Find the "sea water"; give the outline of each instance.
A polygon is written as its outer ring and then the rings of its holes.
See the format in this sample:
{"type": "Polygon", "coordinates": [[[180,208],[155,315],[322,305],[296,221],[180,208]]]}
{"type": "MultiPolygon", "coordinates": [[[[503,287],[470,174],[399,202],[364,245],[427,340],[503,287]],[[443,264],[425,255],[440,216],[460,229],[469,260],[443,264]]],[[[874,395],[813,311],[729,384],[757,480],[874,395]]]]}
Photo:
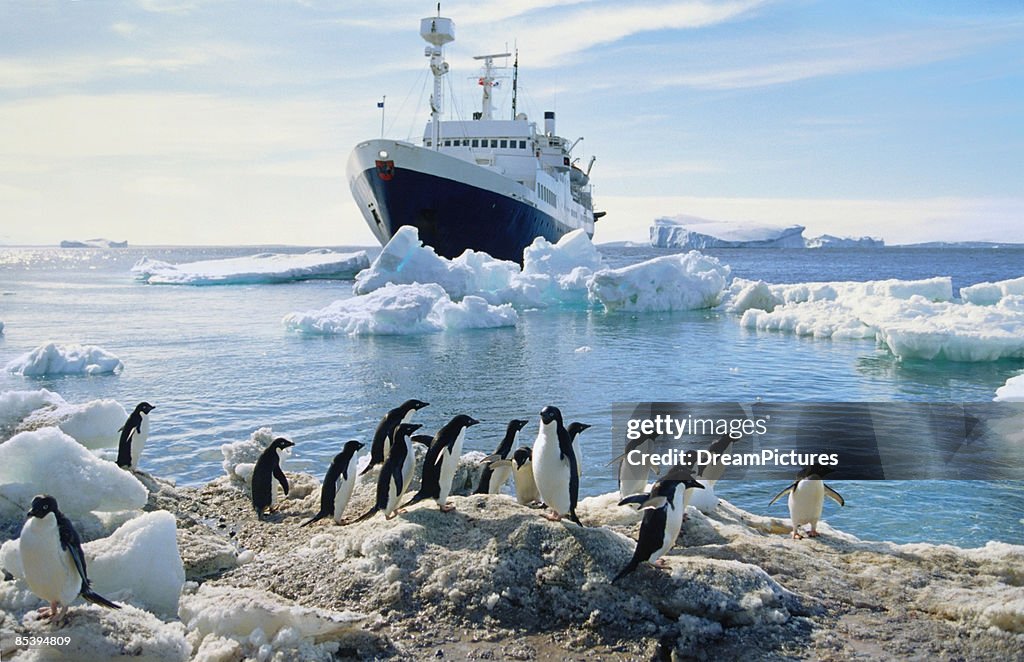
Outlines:
{"type": "MultiPolygon", "coordinates": [[[[304,252],[305,248],[153,247],[121,249],[0,248],[0,252],[0,366],[46,341],[99,345],[119,356],[126,366],[121,375],[26,378],[0,372],[0,391],[48,388],[74,403],[113,397],[128,409],[143,399],[156,405],[142,468],[185,485],[199,484],[222,474],[220,444],[246,439],[256,428],[267,426],[297,443],[289,468],[322,476],[330,459],[349,438],[368,441],[383,412],[412,396],[432,403],[415,417],[430,432],[459,412],[469,413],[483,422],[467,435],[465,450],[493,451],[510,418],[530,418],[518,442],[532,444],[539,410],[548,403],[559,406],[566,418],[593,424],[583,435],[582,497],[617,489],[612,467],[611,412],[612,402],[659,401],[988,402],[998,387],[1024,367],[1021,361],[981,363],[898,360],[872,340],[818,340],[742,329],[734,316],[721,310],[644,314],[606,313],[599,307],[524,311],[517,327],[406,336],[306,336],[286,330],[281,320],[287,313],[319,308],[353,294],[351,281],[310,281],[270,285],[160,286],[137,283],[128,270],[142,256],[175,263],[248,255],[261,251],[304,252]]],[[[1024,486],[1017,482],[846,481],[833,485],[847,500],[844,509],[828,501],[824,517],[830,524],[863,538],[979,546],[992,539],[1024,545],[1024,486]]],[[[954,287],[1018,277],[1024,272],[1023,249],[890,249],[710,250],[738,276],[776,283],[952,276],[954,287]]],[[[752,512],[788,517],[783,499],[769,509],[767,503],[784,484],[723,481],[716,492],[752,512]]],[[[648,247],[600,247],[609,266],[622,266],[670,252],[648,247]]]]}

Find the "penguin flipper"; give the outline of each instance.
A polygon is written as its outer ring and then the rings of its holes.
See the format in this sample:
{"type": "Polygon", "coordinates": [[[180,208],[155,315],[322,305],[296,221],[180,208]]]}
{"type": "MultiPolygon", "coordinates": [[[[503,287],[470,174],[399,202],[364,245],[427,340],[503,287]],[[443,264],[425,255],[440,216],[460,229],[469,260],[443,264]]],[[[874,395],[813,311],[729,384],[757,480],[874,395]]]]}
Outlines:
{"type": "Polygon", "coordinates": [[[81,579],[83,588],[88,588],[88,579],[85,560],[80,538],[69,519],[61,513],[57,518],[58,524],[58,532],[61,548],[70,555],[81,579]]]}
{"type": "Polygon", "coordinates": [[[83,588],[80,594],[83,599],[91,603],[113,609],[121,609],[121,606],[107,599],[95,592],[87,585],[83,584],[83,588]]]}
{"type": "Polygon", "coordinates": [[[640,505],[647,501],[650,496],[648,493],[638,493],[640,494],[631,495],[621,499],[618,503],[619,506],[624,506],[634,504],[640,505]]]}
{"type": "Polygon", "coordinates": [[[118,453],[116,461],[117,466],[124,468],[131,466],[131,442],[134,435],[133,431],[129,429],[121,435],[118,448],[118,453]]]}
{"type": "Polygon", "coordinates": [[[646,499],[640,504],[640,509],[655,509],[667,507],[673,507],[666,497],[662,496],[654,496],[646,499]]]}
{"type": "Polygon", "coordinates": [[[770,506],[776,502],[780,498],[788,494],[796,488],[798,483],[794,482],[776,495],[768,504],[770,506]]]}
{"type": "Polygon", "coordinates": [[[823,483],[825,491],[825,495],[831,498],[837,502],[841,506],[845,506],[845,502],[842,496],[837,492],[829,486],[823,483]]]}
{"type": "Polygon", "coordinates": [[[289,486],[288,481],[284,473],[279,466],[275,466],[273,470],[273,476],[277,479],[280,484],[285,495],[288,495],[289,491],[289,486]]]}

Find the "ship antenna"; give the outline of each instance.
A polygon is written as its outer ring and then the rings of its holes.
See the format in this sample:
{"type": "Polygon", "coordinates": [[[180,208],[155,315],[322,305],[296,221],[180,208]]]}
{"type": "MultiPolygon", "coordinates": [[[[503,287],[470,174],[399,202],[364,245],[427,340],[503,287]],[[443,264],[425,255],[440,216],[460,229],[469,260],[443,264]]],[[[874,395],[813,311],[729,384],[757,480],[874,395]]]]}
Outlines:
{"type": "Polygon", "coordinates": [[[515,56],[513,68],[513,80],[512,85],[513,89],[512,104],[512,119],[516,119],[517,109],[517,88],[518,66],[518,50],[516,47],[515,52],[515,56]]]}

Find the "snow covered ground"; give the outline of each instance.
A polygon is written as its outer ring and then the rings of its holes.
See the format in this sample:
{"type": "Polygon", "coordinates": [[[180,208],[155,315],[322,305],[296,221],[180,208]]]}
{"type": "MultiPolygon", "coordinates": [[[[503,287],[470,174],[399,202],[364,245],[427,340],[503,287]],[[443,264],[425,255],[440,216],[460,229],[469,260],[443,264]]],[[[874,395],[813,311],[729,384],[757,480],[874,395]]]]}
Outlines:
{"type": "Polygon", "coordinates": [[[124,366],[118,357],[104,349],[93,345],[65,344],[49,342],[9,362],[5,368],[9,372],[25,376],[39,376],[61,374],[83,374],[88,375],[111,374],[120,372],[124,366]]]}
{"type": "Polygon", "coordinates": [[[264,253],[245,257],[198,261],[189,263],[173,264],[148,258],[141,259],[131,269],[137,279],[152,284],[203,285],[265,283],[270,283],[317,279],[351,279],[361,270],[369,266],[369,259],[364,251],[343,254],[324,249],[316,249],[303,254],[286,254],[264,253]]]}
{"type": "Polygon", "coordinates": [[[0,442],[16,432],[55,426],[86,447],[93,449],[117,446],[120,428],[127,418],[127,412],[119,403],[110,399],[100,399],[81,404],[69,404],[58,394],[46,389],[30,391],[0,391],[0,442]]]}

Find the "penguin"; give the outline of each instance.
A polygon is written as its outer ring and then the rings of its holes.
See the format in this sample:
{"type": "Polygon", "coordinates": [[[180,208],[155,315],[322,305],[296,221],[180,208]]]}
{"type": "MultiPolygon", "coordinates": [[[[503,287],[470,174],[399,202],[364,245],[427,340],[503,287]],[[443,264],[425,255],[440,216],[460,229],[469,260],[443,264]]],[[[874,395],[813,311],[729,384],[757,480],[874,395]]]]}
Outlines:
{"type": "Polygon", "coordinates": [[[262,520],[266,510],[274,506],[277,497],[271,480],[277,478],[285,495],[289,493],[289,485],[286,477],[281,468],[282,455],[286,453],[286,449],[293,447],[294,443],[284,437],[278,437],[262,452],[255,465],[251,479],[251,492],[252,502],[257,514],[258,519],[262,520]]]}
{"type": "Polygon", "coordinates": [[[528,424],[528,419],[513,419],[508,423],[505,435],[494,453],[483,460],[485,464],[480,482],[474,494],[497,494],[513,474],[513,466],[510,460],[512,453],[512,447],[519,431],[528,424]]]}
{"type": "Polygon", "coordinates": [[[821,516],[825,496],[830,497],[843,507],[845,502],[842,496],[822,481],[823,476],[832,472],[832,468],[817,465],[803,468],[799,473],[796,481],[780,492],[769,502],[769,506],[784,495],[789,494],[788,505],[790,513],[793,539],[803,539],[799,529],[803,524],[810,524],[809,537],[817,537],[816,525],[821,516]]]}
{"type": "Polygon", "coordinates": [[[325,476],[321,491],[321,503],[319,512],[312,518],[301,525],[303,527],[313,523],[325,517],[332,516],[335,522],[340,524],[344,510],[349,500],[356,482],[356,470],[358,453],[365,445],[357,440],[351,440],[346,443],[341,452],[334,456],[325,476]]]}
{"type": "MultiPolygon", "coordinates": [[[[714,461],[700,466],[697,472],[697,477],[704,490],[700,494],[696,507],[706,513],[714,510],[718,504],[718,499],[715,494],[714,487],[725,472],[726,465],[719,462],[720,456],[727,452],[731,444],[737,441],[725,433],[709,445],[708,452],[714,461]]],[[[684,521],[688,520],[689,516],[685,511],[690,504],[691,498],[696,494],[693,489],[689,487],[686,491],[684,498],[684,521]]]]}
{"type": "Polygon", "coordinates": [[[412,441],[408,436],[414,431],[420,428],[421,424],[400,424],[392,429],[389,454],[378,476],[375,505],[371,509],[350,523],[360,522],[370,518],[378,512],[383,512],[388,520],[395,517],[400,500],[408,488],[415,458],[412,449],[412,441]]]}
{"type": "Polygon", "coordinates": [[[425,402],[415,399],[411,399],[406,401],[400,406],[390,410],[380,421],[375,431],[371,445],[370,461],[359,475],[365,475],[375,466],[384,462],[390,449],[391,434],[395,427],[402,423],[408,423],[415,412],[429,405],[425,402]]]}
{"type": "Polygon", "coordinates": [[[581,446],[578,435],[587,429],[591,427],[591,425],[579,422],[572,422],[567,429],[573,448],[574,453],[576,457],[578,475],[582,477],[582,462],[581,446]]]}
{"type": "Polygon", "coordinates": [[[618,477],[620,499],[624,499],[630,495],[643,493],[647,491],[647,481],[650,471],[648,465],[640,466],[632,465],[626,459],[632,451],[637,450],[648,454],[652,452],[654,448],[653,440],[659,435],[653,433],[649,434],[643,434],[637,439],[627,439],[624,453],[611,462],[619,462],[618,477]]]}
{"type": "Polygon", "coordinates": [[[560,521],[564,515],[568,515],[570,520],[582,526],[575,511],[578,499],[579,487],[579,475],[576,456],[568,432],[564,426],[560,410],[553,406],[545,406],[540,413],[541,418],[540,429],[532,450],[532,461],[534,478],[542,500],[554,513],[545,516],[552,521],[560,521]]]}
{"type": "Polygon", "coordinates": [[[524,506],[540,502],[540,495],[534,478],[532,466],[532,450],[528,447],[521,447],[513,453],[512,459],[514,467],[513,472],[517,501],[524,506]]]}
{"type": "Polygon", "coordinates": [[[642,562],[647,561],[660,568],[666,567],[661,557],[674,546],[682,526],[684,512],[683,507],[684,492],[688,489],[701,489],[702,485],[693,479],[689,466],[676,466],[653,485],[649,494],[639,494],[630,496],[620,501],[619,505],[637,504],[644,512],[634,553],[627,565],[614,577],[613,583],[634,571],[642,562]]]}
{"type": "Polygon", "coordinates": [[[466,429],[480,422],[464,413],[454,417],[436,433],[424,459],[420,488],[416,495],[402,507],[406,508],[426,498],[434,498],[442,512],[449,512],[455,508],[454,504],[447,504],[447,499],[450,493],[455,472],[462,449],[466,429]]]}
{"type": "Polygon", "coordinates": [[[59,509],[56,498],[45,494],[34,497],[19,539],[20,555],[26,581],[31,591],[50,605],[37,610],[41,616],[59,624],[66,616],[70,603],[79,596],[91,603],[113,609],[121,609],[119,605],[105,598],[92,590],[87,574],[86,562],[79,536],[72,523],[59,509]]]}
{"type": "Polygon", "coordinates": [[[133,471],[137,469],[141,454],[149,434],[149,424],[148,415],[155,407],[144,400],[137,405],[120,430],[118,453],[116,463],[119,467],[133,471]]]}

